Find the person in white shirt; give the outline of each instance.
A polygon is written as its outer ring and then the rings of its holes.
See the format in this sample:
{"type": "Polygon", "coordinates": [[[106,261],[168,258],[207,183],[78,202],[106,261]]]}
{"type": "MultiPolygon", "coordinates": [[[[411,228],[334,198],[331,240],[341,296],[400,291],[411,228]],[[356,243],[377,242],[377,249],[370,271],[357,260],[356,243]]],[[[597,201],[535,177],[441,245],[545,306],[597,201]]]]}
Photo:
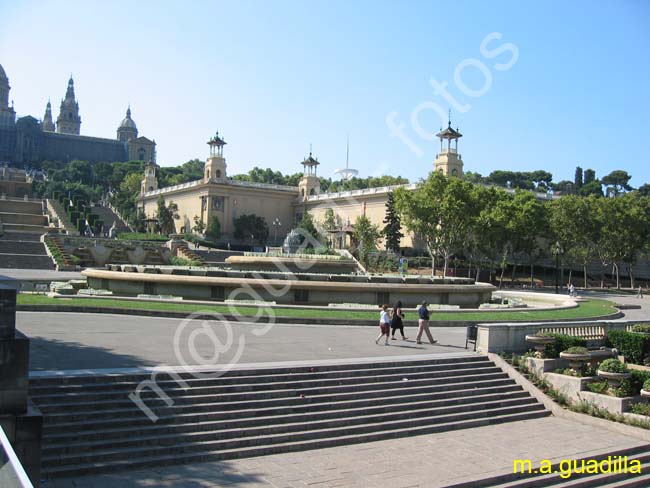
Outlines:
{"type": "Polygon", "coordinates": [[[379,324],[380,328],[380,334],[374,343],[378,344],[380,339],[385,335],[386,337],[385,341],[385,345],[388,346],[389,344],[390,324],[391,320],[388,313],[388,305],[384,304],[381,311],[379,324]]]}

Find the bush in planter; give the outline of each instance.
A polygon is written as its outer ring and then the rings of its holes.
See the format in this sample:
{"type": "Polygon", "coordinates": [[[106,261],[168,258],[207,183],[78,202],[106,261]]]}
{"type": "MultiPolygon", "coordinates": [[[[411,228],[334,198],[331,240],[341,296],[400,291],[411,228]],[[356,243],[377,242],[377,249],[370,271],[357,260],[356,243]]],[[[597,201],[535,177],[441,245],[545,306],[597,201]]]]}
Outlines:
{"type": "Polygon", "coordinates": [[[650,391],[650,379],[647,379],[643,384],[642,388],[643,390],[650,391]]]}
{"type": "Polygon", "coordinates": [[[614,373],[627,373],[628,369],[626,365],[618,360],[613,358],[605,360],[601,363],[598,368],[600,371],[614,373]]]}
{"type": "Polygon", "coordinates": [[[589,352],[589,351],[586,347],[578,346],[574,346],[569,348],[564,351],[561,351],[570,354],[578,354],[582,355],[590,353],[589,352]]]}
{"type": "Polygon", "coordinates": [[[641,415],[650,416],[650,404],[646,403],[635,403],[631,405],[631,411],[636,414],[641,415]]]}
{"type": "Polygon", "coordinates": [[[638,391],[635,391],[630,381],[625,379],[620,382],[619,386],[611,389],[612,395],[619,398],[632,396],[638,393],[638,391]]]}
{"type": "MultiPolygon", "coordinates": [[[[564,334],[551,333],[550,336],[555,338],[555,342],[546,347],[545,354],[547,358],[558,358],[561,351],[564,351],[572,347],[586,347],[586,340],[576,337],[564,334]]],[[[543,333],[537,333],[538,336],[543,333]]]]}
{"type": "Polygon", "coordinates": [[[607,333],[607,346],[618,349],[619,353],[623,355],[627,361],[636,364],[641,364],[650,351],[650,335],[647,335],[638,333],[614,330],[607,333]]]}
{"type": "Polygon", "coordinates": [[[608,385],[607,381],[594,381],[587,384],[586,387],[589,391],[600,394],[606,394],[608,390],[608,385]]]}

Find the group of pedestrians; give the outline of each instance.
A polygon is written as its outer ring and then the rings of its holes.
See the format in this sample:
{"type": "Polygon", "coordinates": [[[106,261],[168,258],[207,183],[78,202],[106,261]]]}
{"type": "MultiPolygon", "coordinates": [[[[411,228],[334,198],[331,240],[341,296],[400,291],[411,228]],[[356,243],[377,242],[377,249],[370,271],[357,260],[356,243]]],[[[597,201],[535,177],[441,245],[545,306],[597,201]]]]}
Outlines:
{"type": "MultiPolygon", "coordinates": [[[[376,345],[385,335],[385,345],[389,346],[389,339],[393,340],[397,340],[395,334],[399,330],[402,340],[408,340],[404,333],[404,324],[403,322],[405,315],[402,309],[402,301],[397,301],[390,312],[387,304],[382,305],[382,309],[380,313],[380,322],[379,320],[380,333],[375,341],[376,345]]],[[[429,326],[430,314],[427,307],[427,302],[423,301],[418,309],[418,332],[416,336],[416,343],[421,344],[422,333],[426,333],[428,339],[431,344],[435,344],[437,341],[433,339],[429,326]]]]}

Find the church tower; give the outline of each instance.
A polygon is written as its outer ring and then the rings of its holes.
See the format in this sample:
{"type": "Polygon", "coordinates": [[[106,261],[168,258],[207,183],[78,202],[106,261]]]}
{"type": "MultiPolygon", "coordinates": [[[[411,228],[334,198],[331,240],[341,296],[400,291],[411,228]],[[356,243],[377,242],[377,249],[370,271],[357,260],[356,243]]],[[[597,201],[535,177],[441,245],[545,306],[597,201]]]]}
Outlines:
{"type": "Polygon", "coordinates": [[[45,113],[43,120],[42,127],[44,131],[51,132],[55,132],[55,127],[52,116],[51,108],[51,104],[49,100],[48,100],[45,113]]]}
{"type": "Polygon", "coordinates": [[[133,139],[137,139],[138,133],[137,127],[131,116],[131,111],[129,106],[126,112],[126,116],[121,123],[117,130],[117,139],[121,142],[128,142],[133,139]]]}
{"type": "Polygon", "coordinates": [[[158,184],[156,176],[156,164],[152,161],[151,161],[145,165],[144,177],[141,183],[141,195],[143,195],[147,192],[153,191],[158,189],[158,184]]]}
{"type": "Polygon", "coordinates": [[[79,106],[75,99],[74,84],[72,77],[69,80],[65,97],[61,103],[59,116],[57,117],[56,129],[58,133],[79,135],[81,120],[79,114],[79,106]]]}
{"type": "Polygon", "coordinates": [[[8,78],[2,66],[0,64],[0,126],[13,126],[15,123],[15,113],[13,106],[9,107],[9,97],[10,87],[8,78]]]}
{"type": "Polygon", "coordinates": [[[320,164],[317,159],[313,157],[310,151],[309,157],[305,158],[301,163],[304,169],[303,176],[299,182],[299,199],[304,202],[310,195],[316,195],[320,193],[320,181],[317,175],[317,166],[320,164]]]}
{"type": "Polygon", "coordinates": [[[458,140],[463,135],[456,129],[451,128],[451,122],[449,117],[447,129],[442,130],[436,135],[440,140],[441,146],[434,162],[434,171],[440,171],[447,176],[462,177],[463,173],[463,163],[461,156],[458,152],[458,140]],[[452,140],[454,143],[452,148],[452,140]]]}
{"type": "Polygon", "coordinates": [[[204,183],[215,182],[222,182],[226,180],[226,164],[225,159],[223,156],[223,148],[227,143],[220,137],[218,131],[215,136],[207,142],[210,148],[210,155],[206,162],[204,172],[204,183]]]}

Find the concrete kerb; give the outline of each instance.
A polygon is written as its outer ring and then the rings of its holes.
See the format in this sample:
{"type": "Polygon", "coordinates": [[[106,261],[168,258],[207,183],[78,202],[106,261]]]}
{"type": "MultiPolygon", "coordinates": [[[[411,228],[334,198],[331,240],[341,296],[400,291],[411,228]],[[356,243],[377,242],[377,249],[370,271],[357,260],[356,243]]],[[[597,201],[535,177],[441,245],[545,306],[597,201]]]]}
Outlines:
{"type": "Polygon", "coordinates": [[[617,422],[607,420],[571,411],[563,407],[555,402],[529,381],[520,373],[499,355],[494,353],[487,353],[487,357],[499,367],[522,388],[534,397],[541,403],[555,416],[578,422],[592,427],[604,429],[613,432],[634,437],[650,443],[650,430],[640,428],[617,422]]]}
{"type": "MultiPolygon", "coordinates": [[[[178,318],[186,318],[190,312],[180,312],[139,309],[126,309],[111,307],[56,305],[40,305],[22,304],[17,306],[17,311],[40,312],[96,313],[155,317],[178,318]]],[[[274,316],[274,322],[280,324],[301,324],[308,323],[320,325],[353,325],[378,326],[378,319],[317,318],[274,316]]],[[[453,320],[439,321],[434,319],[430,321],[432,327],[465,327],[478,324],[476,320],[453,320]]],[[[623,314],[619,313],[600,317],[578,318],[572,321],[578,322],[620,318],[623,314]]],[[[242,321],[251,317],[243,315],[222,314],[227,321],[242,321]]],[[[544,323],[567,322],[567,319],[539,320],[544,323]]],[[[417,326],[417,321],[406,321],[404,327],[417,326]]],[[[481,324],[488,324],[492,322],[482,319],[481,324]]],[[[502,320],[495,318],[494,323],[502,323],[502,320]]],[[[257,320],[263,323],[266,318],[262,317],[257,320]]]]}

